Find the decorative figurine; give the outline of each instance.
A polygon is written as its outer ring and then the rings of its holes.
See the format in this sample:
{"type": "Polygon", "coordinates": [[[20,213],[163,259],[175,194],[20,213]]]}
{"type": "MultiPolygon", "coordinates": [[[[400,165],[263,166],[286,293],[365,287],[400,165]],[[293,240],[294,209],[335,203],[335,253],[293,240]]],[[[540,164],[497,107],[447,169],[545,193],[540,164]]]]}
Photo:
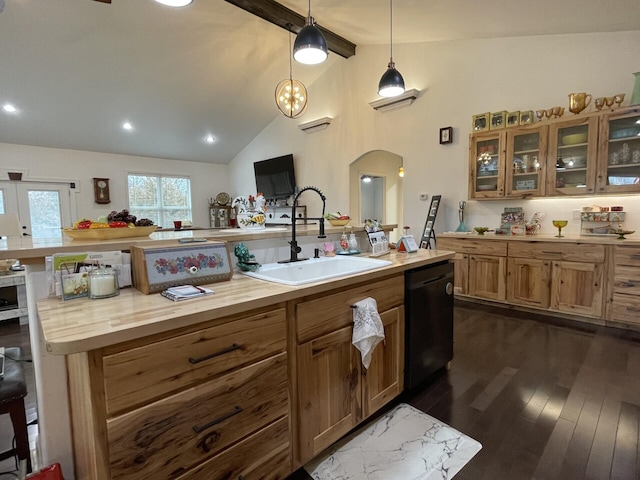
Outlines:
{"type": "Polygon", "coordinates": [[[247,271],[256,271],[261,265],[255,260],[255,256],[251,254],[246,246],[241,241],[234,247],[234,253],[238,260],[237,265],[240,270],[247,271]]]}
{"type": "Polygon", "coordinates": [[[459,219],[460,223],[456,230],[456,232],[467,232],[469,231],[464,222],[464,210],[466,206],[466,202],[464,201],[460,201],[459,204],[459,219]]]}

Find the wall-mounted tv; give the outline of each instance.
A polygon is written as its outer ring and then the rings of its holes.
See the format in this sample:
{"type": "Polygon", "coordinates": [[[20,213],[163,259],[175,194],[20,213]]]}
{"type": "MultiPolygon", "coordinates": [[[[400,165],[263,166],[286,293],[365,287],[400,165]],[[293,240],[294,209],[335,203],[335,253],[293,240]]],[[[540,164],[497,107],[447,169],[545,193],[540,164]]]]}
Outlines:
{"type": "Polygon", "coordinates": [[[296,186],[293,157],[292,153],[287,155],[260,161],[254,163],[254,169],[256,181],[257,191],[262,193],[267,200],[274,200],[287,198],[296,193],[296,186]]]}

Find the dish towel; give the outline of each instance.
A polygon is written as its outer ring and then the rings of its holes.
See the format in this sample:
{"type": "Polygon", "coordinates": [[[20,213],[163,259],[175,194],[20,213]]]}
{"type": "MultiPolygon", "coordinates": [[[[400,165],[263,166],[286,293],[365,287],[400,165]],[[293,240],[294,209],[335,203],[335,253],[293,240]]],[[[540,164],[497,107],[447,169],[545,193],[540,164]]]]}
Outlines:
{"type": "Polygon", "coordinates": [[[361,353],[362,363],[365,369],[369,367],[373,350],[385,337],[383,324],[377,309],[377,304],[375,299],[369,297],[356,303],[354,307],[353,317],[354,325],[352,337],[352,343],[361,353]]]}

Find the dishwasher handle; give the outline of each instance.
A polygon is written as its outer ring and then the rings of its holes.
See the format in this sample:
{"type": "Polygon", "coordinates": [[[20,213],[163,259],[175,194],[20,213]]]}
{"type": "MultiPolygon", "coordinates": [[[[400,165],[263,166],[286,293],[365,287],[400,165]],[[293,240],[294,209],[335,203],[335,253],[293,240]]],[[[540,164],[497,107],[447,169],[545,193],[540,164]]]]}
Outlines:
{"type": "Polygon", "coordinates": [[[445,287],[445,293],[450,296],[451,295],[453,294],[454,288],[453,283],[448,281],[445,287]]]}

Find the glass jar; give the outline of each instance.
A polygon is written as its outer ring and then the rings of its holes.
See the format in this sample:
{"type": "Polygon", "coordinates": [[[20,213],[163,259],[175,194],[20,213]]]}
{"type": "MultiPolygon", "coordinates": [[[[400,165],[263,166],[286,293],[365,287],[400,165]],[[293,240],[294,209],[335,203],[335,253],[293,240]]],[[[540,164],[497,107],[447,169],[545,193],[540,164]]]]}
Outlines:
{"type": "Polygon", "coordinates": [[[111,268],[99,268],[89,272],[89,298],[94,299],[113,297],[119,295],[119,289],[117,273],[115,269],[111,268]]]}

